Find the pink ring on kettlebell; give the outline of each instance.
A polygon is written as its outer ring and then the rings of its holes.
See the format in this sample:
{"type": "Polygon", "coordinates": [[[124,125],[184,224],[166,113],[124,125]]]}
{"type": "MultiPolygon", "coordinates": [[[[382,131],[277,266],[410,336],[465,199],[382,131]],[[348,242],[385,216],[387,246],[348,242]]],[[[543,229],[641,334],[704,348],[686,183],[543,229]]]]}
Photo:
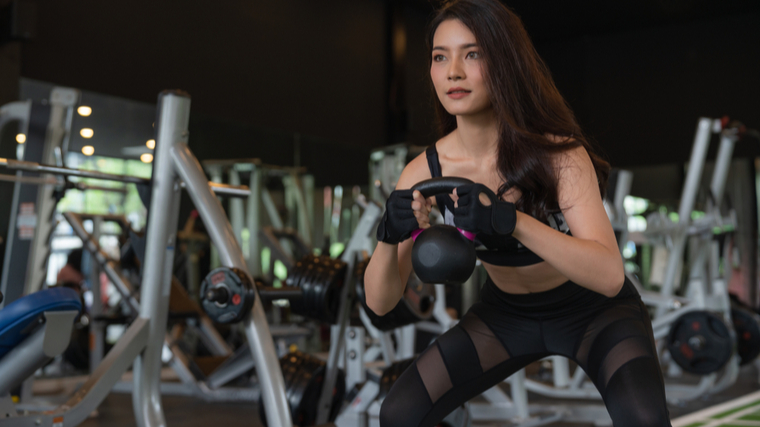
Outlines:
{"type": "Polygon", "coordinates": [[[471,241],[474,241],[476,234],[462,229],[457,228],[460,232],[462,234],[468,239],[471,241]]]}
{"type": "Polygon", "coordinates": [[[416,241],[416,239],[421,232],[425,230],[424,229],[418,228],[411,233],[411,237],[416,241]]]}

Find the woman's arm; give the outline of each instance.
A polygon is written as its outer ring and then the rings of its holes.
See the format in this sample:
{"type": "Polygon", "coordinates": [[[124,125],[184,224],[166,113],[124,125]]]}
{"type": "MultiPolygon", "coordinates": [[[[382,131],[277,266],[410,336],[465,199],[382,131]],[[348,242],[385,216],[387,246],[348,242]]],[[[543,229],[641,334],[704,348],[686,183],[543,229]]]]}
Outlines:
{"type": "Polygon", "coordinates": [[[567,278],[580,285],[609,297],[616,296],[624,282],[624,267],[613,230],[603,205],[595,171],[587,152],[582,146],[568,151],[558,156],[559,180],[558,192],[560,205],[573,236],[566,235],[521,212],[517,212],[517,220],[513,236],[555,268],[567,278]]]}
{"type": "MultiPolygon", "coordinates": [[[[413,240],[410,238],[396,245],[379,242],[376,247],[365,271],[364,282],[367,305],[374,313],[381,316],[392,310],[398,303],[402,297],[410,274],[412,270],[411,259],[413,240]]],[[[410,189],[414,184],[430,177],[426,156],[424,152],[407,165],[402,173],[396,186],[397,190],[410,189]]],[[[415,191],[415,199],[411,206],[414,210],[419,224],[423,228],[428,226],[430,206],[419,193],[415,191]]]]}

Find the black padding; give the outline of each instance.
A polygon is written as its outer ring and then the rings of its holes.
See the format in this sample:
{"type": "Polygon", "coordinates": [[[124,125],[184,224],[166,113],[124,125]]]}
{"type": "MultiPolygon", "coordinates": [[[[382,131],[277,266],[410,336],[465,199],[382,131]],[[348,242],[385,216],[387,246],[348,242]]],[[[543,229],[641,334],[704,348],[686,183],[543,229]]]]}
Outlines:
{"type": "Polygon", "coordinates": [[[141,236],[134,232],[130,230],[129,232],[130,238],[130,245],[140,263],[140,266],[144,266],[145,260],[146,245],[147,241],[145,235],[141,236]]]}
{"type": "Polygon", "coordinates": [[[412,190],[419,190],[422,194],[426,198],[439,194],[451,194],[455,188],[462,185],[473,184],[471,180],[459,177],[439,177],[437,178],[432,178],[419,182],[412,187],[412,190]]]}
{"type": "Polygon", "coordinates": [[[141,183],[135,184],[140,199],[144,206],[145,206],[146,210],[150,211],[150,205],[152,189],[152,181],[148,183],[141,183]]]}
{"type": "Polygon", "coordinates": [[[437,343],[443,359],[446,365],[451,381],[454,386],[460,385],[483,374],[476,348],[472,342],[468,334],[460,327],[454,327],[438,338],[437,343]]]}

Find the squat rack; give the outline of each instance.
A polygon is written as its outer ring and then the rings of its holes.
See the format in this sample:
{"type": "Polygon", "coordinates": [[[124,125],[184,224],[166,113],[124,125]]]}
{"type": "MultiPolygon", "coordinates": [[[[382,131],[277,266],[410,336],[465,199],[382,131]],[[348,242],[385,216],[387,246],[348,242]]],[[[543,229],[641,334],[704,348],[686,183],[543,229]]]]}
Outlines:
{"type": "MultiPolygon", "coordinates": [[[[150,182],[152,189],[150,210],[148,220],[148,234],[139,315],[85,383],[65,404],[42,414],[32,414],[0,420],[0,425],[17,426],[67,427],[78,425],[98,406],[131,364],[134,376],[133,406],[137,425],[141,427],[157,427],[166,425],[161,403],[160,388],[161,351],[164,343],[168,313],[168,305],[180,201],[180,190],[185,187],[206,223],[209,235],[219,251],[220,259],[223,265],[248,271],[243,255],[222,207],[214,193],[246,197],[250,192],[247,188],[210,184],[197,160],[187,146],[190,96],[180,91],[166,91],[159,94],[156,145],[154,159],[154,173],[150,182]]],[[[246,335],[256,364],[268,423],[272,426],[293,426],[285,393],[284,381],[262,303],[257,295],[253,308],[244,321],[246,335]]],[[[0,165],[10,168],[121,181],[134,178],[17,161],[9,159],[0,159],[0,165]]]]}

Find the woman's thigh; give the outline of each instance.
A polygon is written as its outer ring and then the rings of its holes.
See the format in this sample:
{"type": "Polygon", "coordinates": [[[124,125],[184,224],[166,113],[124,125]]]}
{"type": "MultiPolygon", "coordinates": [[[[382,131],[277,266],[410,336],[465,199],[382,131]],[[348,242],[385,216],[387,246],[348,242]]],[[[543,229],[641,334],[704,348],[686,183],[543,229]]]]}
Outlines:
{"type": "MultiPolygon", "coordinates": [[[[665,394],[663,378],[657,355],[649,316],[643,303],[637,298],[627,298],[616,301],[612,301],[592,316],[579,334],[575,334],[574,350],[569,354],[563,350],[562,354],[576,360],[596,386],[603,398],[615,426],[670,426],[665,394]]],[[[557,329],[561,332],[562,328],[558,325],[557,329]]]]}
{"type": "Polygon", "coordinates": [[[436,425],[448,414],[460,405],[504,380],[510,375],[528,364],[545,356],[545,352],[532,350],[544,348],[533,344],[540,342],[540,336],[529,333],[538,327],[534,322],[526,319],[512,318],[504,313],[496,313],[492,307],[477,302],[457,325],[436,339],[396,381],[383,402],[380,414],[380,427],[420,427],[436,425]],[[495,319],[499,320],[500,333],[495,335],[492,323],[495,319]],[[490,320],[488,325],[484,319],[490,320]]]}

